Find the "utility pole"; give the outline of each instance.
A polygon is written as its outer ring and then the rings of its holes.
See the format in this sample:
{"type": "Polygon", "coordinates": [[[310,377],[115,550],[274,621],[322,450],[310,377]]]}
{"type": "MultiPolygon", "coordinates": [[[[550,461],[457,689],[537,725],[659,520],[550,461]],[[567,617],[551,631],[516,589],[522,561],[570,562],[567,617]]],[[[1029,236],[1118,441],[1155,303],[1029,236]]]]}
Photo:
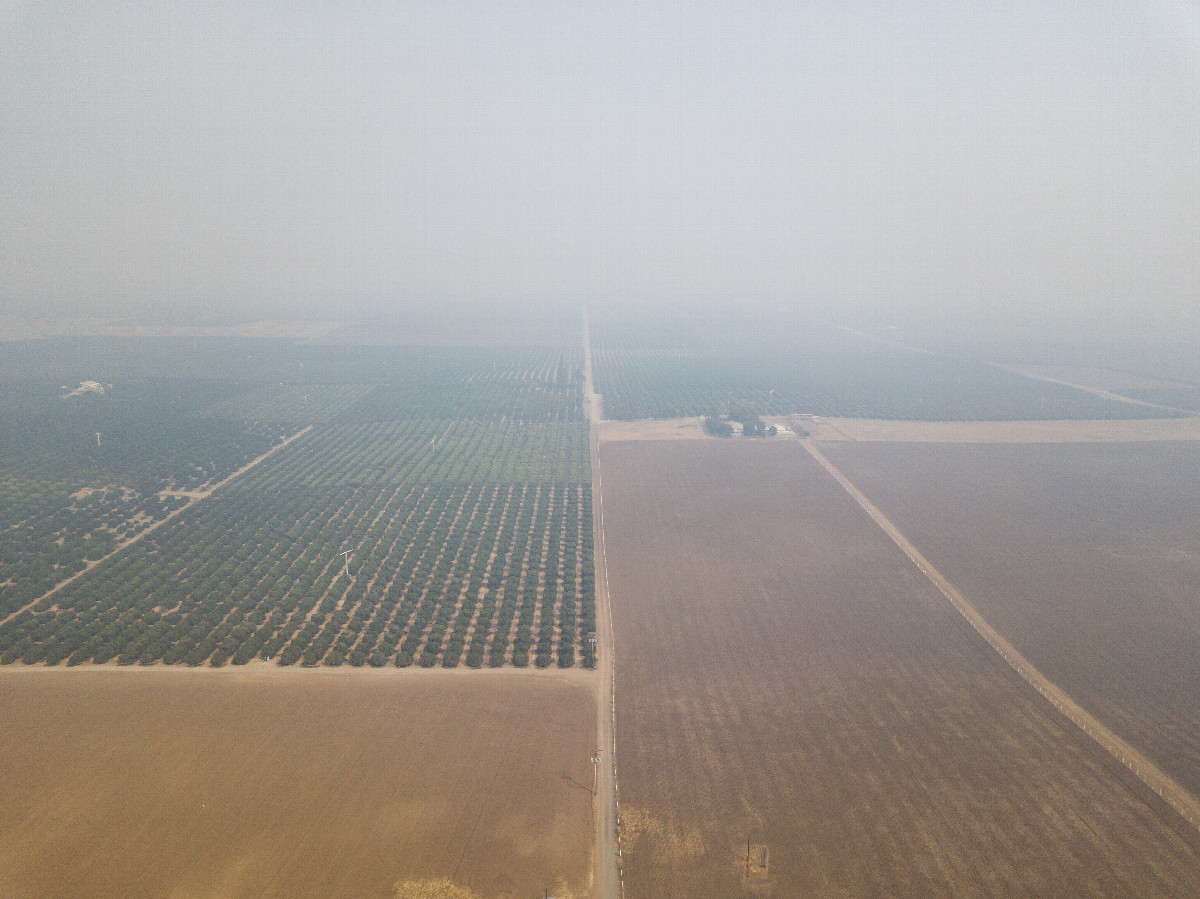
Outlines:
{"type": "Polygon", "coordinates": [[[340,553],[344,558],[345,565],[344,572],[349,577],[349,572],[348,567],[349,559],[353,551],[348,550],[340,553]]]}
{"type": "Polygon", "coordinates": [[[100,431],[95,433],[96,438],[97,446],[101,446],[101,435],[100,431]]]}

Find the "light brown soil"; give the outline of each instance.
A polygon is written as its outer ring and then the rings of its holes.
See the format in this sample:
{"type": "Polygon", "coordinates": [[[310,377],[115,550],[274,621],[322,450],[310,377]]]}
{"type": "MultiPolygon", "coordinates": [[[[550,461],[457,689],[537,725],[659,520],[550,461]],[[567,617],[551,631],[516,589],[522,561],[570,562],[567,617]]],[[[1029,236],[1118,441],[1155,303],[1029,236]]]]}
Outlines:
{"type": "Polygon", "coordinates": [[[614,443],[601,446],[609,574],[619,656],[616,694],[626,891],[628,897],[784,896],[1183,896],[1200,891],[1200,838],[1173,810],[1061,715],[1008,667],[795,440],[614,443]],[[769,872],[743,879],[746,843],[769,856],[769,872]]]}
{"type": "Polygon", "coordinates": [[[1200,440],[1200,417],[1165,419],[1095,421],[931,422],[832,418],[813,419],[796,417],[795,422],[818,441],[873,441],[939,443],[1065,443],[1132,442],[1200,440]]]}
{"type": "Polygon", "coordinates": [[[819,451],[811,440],[803,440],[804,447],[829,474],[835,478],[855,501],[985,641],[1031,686],[1102,748],[1137,776],[1148,787],[1169,803],[1175,810],[1195,827],[1200,827],[1200,803],[1170,775],[1156,765],[1138,748],[1118,735],[1102,721],[1076,702],[1068,693],[1051,681],[981,615],[975,607],[895,526],[890,520],[819,451]]]}
{"type": "Polygon", "coordinates": [[[1200,479],[1200,443],[1162,443],[1067,446],[984,446],[826,445],[823,450],[934,564],[969,597],[978,610],[1042,672],[1196,795],[1200,790],[1200,479]]]}
{"type": "Polygon", "coordinates": [[[234,897],[392,897],[399,882],[414,894],[444,878],[480,897],[584,894],[590,875],[592,832],[589,755],[594,747],[595,713],[591,680],[511,671],[475,677],[437,671],[290,669],[250,666],[240,670],[4,668],[0,675],[0,895],[51,897],[205,896],[234,897]]]}
{"type": "Polygon", "coordinates": [[[699,417],[675,419],[649,419],[633,421],[624,421],[610,420],[594,423],[601,441],[606,442],[633,440],[659,440],[702,439],[707,437],[702,428],[699,417]]]}

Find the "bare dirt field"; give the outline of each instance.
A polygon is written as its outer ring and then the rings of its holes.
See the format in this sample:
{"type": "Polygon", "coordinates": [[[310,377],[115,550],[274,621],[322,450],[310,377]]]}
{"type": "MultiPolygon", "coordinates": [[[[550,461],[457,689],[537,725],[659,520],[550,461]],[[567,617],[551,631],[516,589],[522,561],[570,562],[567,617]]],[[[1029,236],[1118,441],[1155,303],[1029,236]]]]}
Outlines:
{"type": "Polygon", "coordinates": [[[650,419],[631,421],[606,420],[593,424],[598,428],[599,438],[602,442],[629,440],[660,440],[703,439],[707,437],[702,428],[699,417],[673,419],[650,419]]]}
{"type": "Polygon", "coordinates": [[[1200,892],[1200,838],[1175,812],[1059,714],[1000,659],[796,441],[609,442],[601,446],[610,588],[616,629],[618,756],[627,895],[633,897],[780,896],[1185,896],[1200,892]]]}
{"type": "Polygon", "coordinates": [[[796,416],[794,422],[819,441],[958,443],[1084,443],[1200,440],[1200,417],[1149,419],[1145,420],[946,422],[901,421],[862,419],[822,418],[817,420],[796,416]]]}
{"type": "Polygon", "coordinates": [[[1200,476],[1200,445],[1192,443],[1037,446],[941,446],[828,444],[822,448],[840,468],[973,603],[983,616],[1054,682],[1194,794],[1200,793],[1200,476]]]}
{"type": "Polygon", "coordinates": [[[595,720],[592,684],[585,678],[510,671],[473,676],[452,672],[296,670],[257,666],[242,670],[4,668],[0,681],[0,895],[16,897],[392,897],[445,878],[470,892],[446,894],[461,897],[586,896],[593,840],[590,789],[595,720]]]}

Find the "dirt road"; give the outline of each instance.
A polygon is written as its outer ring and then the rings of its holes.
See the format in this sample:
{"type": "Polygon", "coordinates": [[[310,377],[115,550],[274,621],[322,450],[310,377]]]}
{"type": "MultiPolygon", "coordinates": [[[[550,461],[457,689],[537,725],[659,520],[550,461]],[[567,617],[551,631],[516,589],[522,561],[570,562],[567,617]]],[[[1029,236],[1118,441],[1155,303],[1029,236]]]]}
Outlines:
{"type": "Polygon", "coordinates": [[[18,609],[0,621],[0,627],[24,611],[32,608],[47,597],[54,594],[98,565],[116,555],[173,519],[187,509],[206,498],[218,489],[255,466],[274,453],[311,430],[310,425],[266,451],[221,481],[201,490],[181,492],[167,492],[177,496],[185,496],[190,499],[187,504],[173,511],[134,536],[120,543],[110,552],[99,559],[87,562],[84,569],[57,584],[51,589],[26,605],[18,609]]]}
{"type": "Polygon", "coordinates": [[[1106,400],[1190,415],[1192,414],[1191,410],[1154,403],[1126,396],[1122,394],[1070,380],[1066,380],[1032,370],[1028,368],[993,362],[986,363],[996,368],[1031,379],[1068,387],[1086,392],[1106,400]]]}
{"type": "Polygon", "coordinates": [[[597,745],[599,754],[595,782],[595,819],[596,837],[594,895],[602,899],[616,899],[623,896],[623,876],[618,826],[619,803],[616,775],[615,696],[615,664],[611,610],[608,592],[608,572],[604,526],[602,474],[599,462],[599,424],[603,416],[601,399],[594,393],[587,309],[584,307],[582,330],[585,364],[585,403],[590,423],[590,445],[594,518],[593,525],[596,571],[597,634],[596,675],[597,745]]]}
{"type": "Polygon", "coordinates": [[[1116,735],[1045,676],[993,628],[987,622],[968,601],[902,534],[865,495],[854,486],[820,451],[812,439],[801,439],[801,443],[813,458],[828,472],[916,566],[972,627],[1004,660],[1018,674],[1105,751],[1124,765],[1167,802],[1194,827],[1200,830],[1200,802],[1131,745],[1116,735]]]}
{"type": "Polygon", "coordinates": [[[583,310],[582,333],[584,356],[585,392],[585,407],[589,420],[593,425],[604,420],[603,409],[603,397],[595,392],[593,376],[588,313],[585,306],[583,310]]]}

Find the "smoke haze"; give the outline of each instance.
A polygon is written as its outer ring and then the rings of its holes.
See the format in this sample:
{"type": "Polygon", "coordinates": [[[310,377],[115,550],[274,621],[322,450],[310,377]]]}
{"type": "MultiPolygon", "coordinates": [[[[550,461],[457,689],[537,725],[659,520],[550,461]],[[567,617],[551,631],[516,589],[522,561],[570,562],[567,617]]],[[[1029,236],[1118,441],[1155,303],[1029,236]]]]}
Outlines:
{"type": "Polygon", "coordinates": [[[19,313],[225,315],[345,318],[461,302],[538,307],[566,303],[773,305],[802,309],[848,322],[996,325],[1196,330],[1200,257],[1200,12],[1194,2],[666,4],[614,3],[532,4],[5,4],[0,21],[0,305],[19,313]]]}

